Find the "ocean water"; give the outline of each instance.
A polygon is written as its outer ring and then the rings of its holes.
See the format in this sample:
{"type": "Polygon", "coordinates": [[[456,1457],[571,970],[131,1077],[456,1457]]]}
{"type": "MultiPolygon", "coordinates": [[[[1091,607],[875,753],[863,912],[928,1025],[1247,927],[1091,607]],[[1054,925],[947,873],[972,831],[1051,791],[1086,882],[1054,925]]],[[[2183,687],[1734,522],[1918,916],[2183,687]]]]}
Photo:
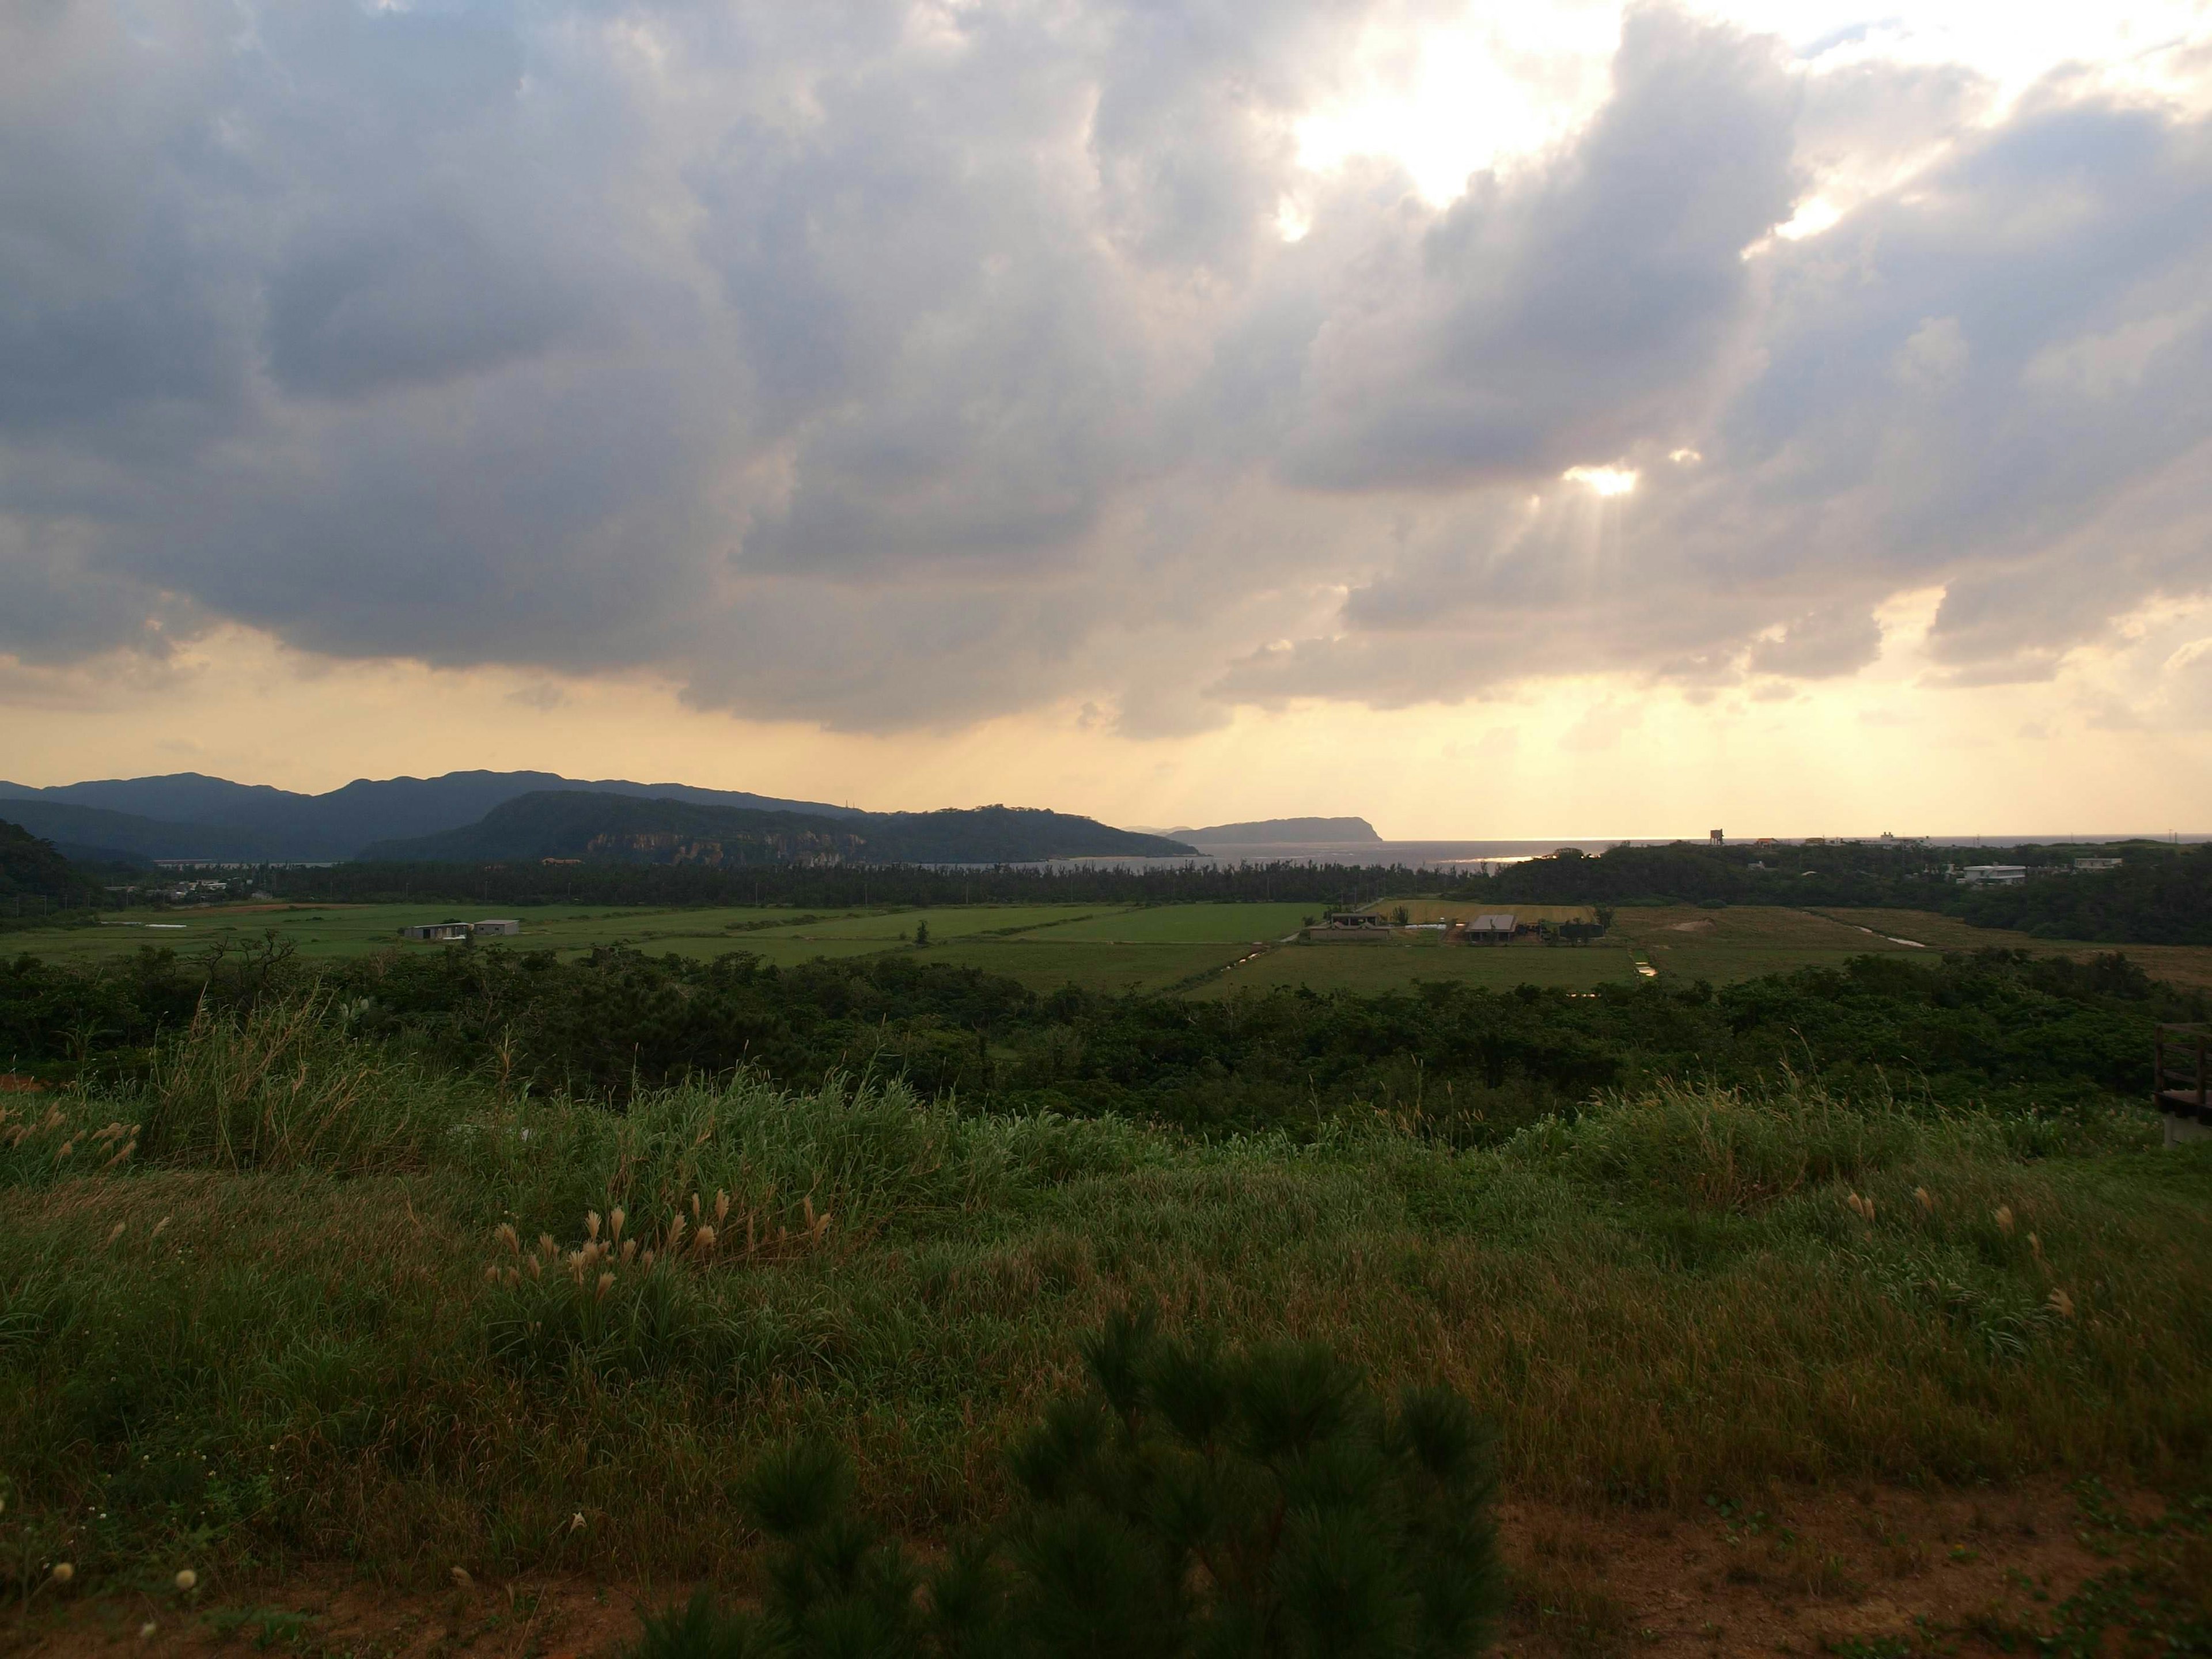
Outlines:
{"type": "Polygon", "coordinates": [[[1176,868],[1197,866],[1287,863],[1361,866],[1398,866],[1416,869],[1468,869],[1498,866],[1572,847],[1594,854],[1621,843],[1615,840],[1474,841],[1368,841],[1335,843],[1296,842],[1210,843],[1195,857],[1141,858],[1102,857],[1057,860],[1054,863],[1111,868],[1176,868]]]}

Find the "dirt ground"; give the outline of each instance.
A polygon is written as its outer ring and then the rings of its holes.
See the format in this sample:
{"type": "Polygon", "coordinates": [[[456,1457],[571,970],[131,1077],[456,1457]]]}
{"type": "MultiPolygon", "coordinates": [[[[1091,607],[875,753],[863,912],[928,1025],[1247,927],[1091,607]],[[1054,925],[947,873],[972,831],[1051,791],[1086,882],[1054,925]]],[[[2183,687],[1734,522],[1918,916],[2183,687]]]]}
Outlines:
{"type": "MultiPolygon", "coordinates": [[[[1510,1500],[1499,1505],[1500,1530],[1513,1590],[1513,1607],[1494,1650],[1501,1656],[1838,1654],[1851,1659],[1899,1659],[1905,1654],[2008,1652],[2023,1633],[2048,1631],[2061,1604],[2087,1582],[2128,1561],[2130,1534],[2113,1519],[2150,1520],[2165,1507],[2146,1493],[2109,1501],[2100,1522],[2068,1491],[2054,1486],[1931,1493],[1871,1487],[1781,1492],[1757,1504],[1711,1503],[1692,1516],[1624,1509],[1590,1512],[1510,1500]]],[[[29,1620],[0,1612],[0,1651],[86,1659],[118,1654],[205,1656],[272,1651],[330,1659],[471,1655],[484,1659],[583,1659],[617,1653],[636,1638],[638,1613],[679,1601],[692,1588],[527,1575],[508,1582],[459,1577],[433,1590],[392,1590],[331,1572],[265,1583],[203,1583],[189,1599],[170,1590],[101,1593],[34,1607],[29,1620]]]]}

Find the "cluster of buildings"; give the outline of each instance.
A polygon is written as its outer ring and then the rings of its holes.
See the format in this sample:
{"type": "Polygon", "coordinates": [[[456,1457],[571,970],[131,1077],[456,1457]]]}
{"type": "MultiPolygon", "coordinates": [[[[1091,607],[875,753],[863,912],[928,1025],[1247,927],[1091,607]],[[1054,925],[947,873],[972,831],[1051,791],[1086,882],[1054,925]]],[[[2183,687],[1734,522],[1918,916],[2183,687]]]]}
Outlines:
{"type": "MultiPolygon", "coordinates": [[[[1304,930],[1308,940],[1340,941],[1388,940],[1397,927],[1411,932],[1442,933],[1447,944],[1501,945],[1544,931],[1546,924],[1509,912],[1493,912],[1447,922],[1412,923],[1401,921],[1383,911],[1329,912],[1320,924],[1304,930]]],[[[1577,943],[1602,931],[1595,924],[1569,921],[1555,929],[1558,936],[1577,943]]]]}
{"type": "MultiPolygon", "coordinates": [[[[2023,884],[2030,877],[2030,866],[1990,864],[1951,867],[1950,879],[1974,886],[2023,884]]],[[[2124,860],[2112,857],[2077,858],[2064,865],[2034,866],[2034,872],[2040,876],[2104,872],[2119,868],[2124,860]]]]}
{"type": "Polygon", "coordinates": [[[520,921],[514,919],[495,919],[475,921],[449,921],[407,927],[398,930],[403,939],[429,942],[467,942],[475,939],[517,936],[521,931],[520,921]]]}

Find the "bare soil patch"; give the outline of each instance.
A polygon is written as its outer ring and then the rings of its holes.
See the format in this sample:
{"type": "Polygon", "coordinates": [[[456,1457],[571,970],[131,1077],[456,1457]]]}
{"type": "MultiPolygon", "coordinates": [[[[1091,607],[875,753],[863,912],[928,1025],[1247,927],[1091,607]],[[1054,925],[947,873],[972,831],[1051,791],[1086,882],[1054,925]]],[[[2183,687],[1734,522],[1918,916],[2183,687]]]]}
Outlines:
{"type": "MultiPolygon", "coordinates": [[[[2060,1604],[2128,1553],[2124,1534],[2090,1523],[2068,1489],[2049,1483],[2002,1490],[1925,1492],[1893,1486],[1787,1490],[1755,1501],[1711,1501],[1692,1516],[1617,1507],[1594,1510],[1507,1499],[1498,1513],[1514,1605],[1494,1650],[1499,1656],[1823,1654],[1997,1653],[2051,1627],[2060,1604]]],[[[640,1614],[684,1599],[695,1586],[533,1573],[501,1583],[476,1577],[425,1587],[384,1586],[333,1570],[204,1585],[189,1605],[168,1589],[112,1591],[35,1610],[28,1622],[0,1613],[0,1650],[71,1659],[110,1659],[117,1654],[208,1656],[267,1652],[405,1659],[469,1653],[489,1659],[586,1659],[617,1653],[635,1640],[640,1614]]],[[[2119,1515],[2146,1522],[2166,1508],[2153,1494],[2129,1493],[2112,1504],[2119,1515]]]]}

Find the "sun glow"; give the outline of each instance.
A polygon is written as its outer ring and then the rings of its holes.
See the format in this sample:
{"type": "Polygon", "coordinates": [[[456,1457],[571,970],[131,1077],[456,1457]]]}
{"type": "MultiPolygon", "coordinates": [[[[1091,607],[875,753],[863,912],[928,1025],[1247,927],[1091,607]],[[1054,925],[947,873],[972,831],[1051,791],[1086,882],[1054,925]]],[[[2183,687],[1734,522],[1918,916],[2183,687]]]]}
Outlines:
{"type": "MultiPolygon", "coordinates": [[[[1455,8],[1408,0],[1379,0],[1327,95],[1295,123],[1298,164],[1311,173],[1331,173],[1361,157],[1401,166],[1421,196],[1440,208],[1462,196],[1471,174],[1534,155],[1581,131],[1607,98],[1625,8],[1615,0],[1546,0],[1518,9],[1455,8]]],[[[1968,65],[1987,80],[1992,115],[2062,64],[2122,88],[2200,110],[2212,104],[2212,82],[2197,68],[2212,38],[2212,16],[2201,0],[2128,0],[2101,13],[2081,7],[2000,5],[1994,0],[1923,0],[1906,15],[1872,22],[1849,0],[1716,0],[1704,9],[1785,43],[1808,73],[1848,72],[1870,63],[1968,65]]],[[[1882,184],[1821,173],[1777,236],[1784,241],[1820,235],[1882,184]]],[[[1297,240],[1296,214],[1283,224],[1285,240],[1297,240]]],[[[1931,158],[1919,155],[1903,167],[1910,173],[1931,158]]]]}
{"type": "Polygon", "coordinates": [[[1632,492],[1638,483],[1639,474],[1636,470],[1614,466],[1577,465],[1567,470],[1560,475],[1562,481],[1583,485],[1600,497],[1618,497],[1632,492]]]}
{"type": "Polygon", "coordinates": [[[1312,171],[1331,172],[1355,157],[1380,157],[1402,165],[1423,198],[1441,207],[1463,194],[1470,174],[1540,149],[1581,127],[1601,104],[1610,87],[1610,60],[1620,38],[1620,12],[1613,7],[1534,7],[1505,15],[1469,9],[1443,24],[1385,6],[1347,59],[1338,96],[1309,112],[1296,126],[1299,163],[1312,171]]]}

